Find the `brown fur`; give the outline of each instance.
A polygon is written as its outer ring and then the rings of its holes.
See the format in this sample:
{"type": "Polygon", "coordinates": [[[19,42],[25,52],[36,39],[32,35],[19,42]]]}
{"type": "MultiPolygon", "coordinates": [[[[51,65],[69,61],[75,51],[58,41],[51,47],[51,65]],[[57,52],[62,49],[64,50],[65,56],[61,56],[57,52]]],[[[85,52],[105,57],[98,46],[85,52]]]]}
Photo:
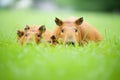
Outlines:
{"type": "Polygon", "coordinates": [[[30,26],[26,25],[25,29],[22,31],[18,30],[17,33],[18,37],[18,41],[21,45],[26,44],[30,42],[32,39],[37,45],[39,43],[42,37],[42,35],[45,31],[46,29],[43,24],[43,26],[30,26]],[[22,35],[20,34],[25,33],[22,35]]]}
{"type": "Polygon", "coordinates": [[[49,43],[51,45],[56,45],[57,43],[56,37],[54,36],[52,32],[47,29],[44,34],[43,37],[45,42],[49,43]]]}
{"type": "Polygon", "coordinates": [[[25,30],[18,30],[17,33],[17,41],[22,45],[28,43],[29,43],[30,40],[34,40],[37,45],[40,41],[42,37],[42,33],[43,34],[43,38],[45,42],[50,43],[50,45],[56,45],[57,43],[56,37],[54,36],[52,32],[51,32],[47,29],[46,31],[45,29],[44,35],[41,30],[37,30],[41,27],[35,26],[30,26],[30,28],[27,24],[25,28],[23,29],[25,30]],[[37,35],[40,35],[40,37],[37,37],[37,35]],[[28,36],[28,34],[29,34],[29,35],[28,36]],[[26,37],[26,35],[27,35],[27,36],[26,37]]]}
{"type": "Polygon", "coordinates": [[[77,19],[72,17],[73,18],[71,18],[67,20],[63,21],[57,18],[56,17],[55,21],[57,25],[57,26],[54,31],[54,34],[57,40],[62,39],[63,44],[65,44],[69,42],[76,43],[80,44],[84,42],[92,41],[96,42],[101,41],[102,38],[99,32],[91,25],[84,21],[83,22],[83,18],[82,17],[77,19]]]}

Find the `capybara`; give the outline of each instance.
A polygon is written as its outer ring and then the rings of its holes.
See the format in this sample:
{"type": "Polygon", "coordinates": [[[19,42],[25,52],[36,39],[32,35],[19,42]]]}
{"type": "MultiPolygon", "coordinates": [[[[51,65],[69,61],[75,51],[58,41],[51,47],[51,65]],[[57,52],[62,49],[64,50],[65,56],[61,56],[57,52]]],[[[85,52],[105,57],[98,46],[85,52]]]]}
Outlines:
{"type": "Polygon", "coordinates": [[[83,17],[79,18],[78,19],[73,17],[68,19],[64,21],[63,21],[56,17],[55,20],[55,22],[57,26],[54,30],[54,34],[57,40],[62,39],[62,42],[64,45],[69,44],[73,44],[73,45],[77,43],[77,44],[81,45],[79,44],[84,44],[84,42],[94,41],[95,42],[101,41],[102,38],[100,34],[93,26],[89,24],[85,21],[84,22],[83,17]]]}
{"type": "MultiPolygon", "coordinates": [[[[40,33],[37,26],[32,27],[34,26],[30,27],[27,25],[26,26],[24,29],[25,30],[18,30],[17,33],[17,40],[20,44],[24,44],[29,42],[30,39],[33,39],[38,45],[39,40],[40,42],[41,36],[42,38],[41,32],[40,33]],[[33,36],[33,37],[32,38],[32,36],[33,36]],[[39,37],[38,38],[38,36],[39,36],[39,37]]],[[[57,43],[56,37],[54,36],[52,32],[47,29],[46,29],[44,33],[43,31],[44,35],[43,33],[43,39],[45,43],[49,43],[51,45],[56,45],[57,43]]],[[[40,32],[41,30],[42,30],[41,28],[40,32]]]]}
{"type": "Polygon", "coordinates": [[[44,41],[50,44],[51,45],[56,45],[57,43],[57,41],[55,35],[53,35],[53,33],[47,29],[46,30],[43,36],[44,41]]]}
{"type": "Polygon", "coordinates": [[[22,31],[18,30],[17,32],[18,38],[18,42],[21,44],[26,44],[31,42],[33,40],[37,45],[39,43],[42,37],[42,35],[45,31],[46,29],[44,25],[40,26],[32,26],[26,25],[26,26],[23,31],[21,30],[22,31]]]}

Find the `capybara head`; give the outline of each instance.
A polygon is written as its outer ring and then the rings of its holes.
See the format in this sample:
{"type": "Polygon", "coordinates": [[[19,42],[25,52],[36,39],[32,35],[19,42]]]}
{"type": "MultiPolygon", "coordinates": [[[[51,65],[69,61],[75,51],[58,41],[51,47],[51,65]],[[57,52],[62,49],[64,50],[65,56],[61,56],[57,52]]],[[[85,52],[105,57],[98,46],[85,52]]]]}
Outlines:
{"type": "Polygon", "coordinates": [[[44,34],[44,41],[50,44],[51,45],[56,45],[57,43],[57,41],[55,36],[51,31],[47,30],[46,30],[44,34]]]}
{"type": "Polygon", "coordinates": [[[30,26],[26,25],[26,27],[25,27],[23,32],[22,30],[22,32],[18,30],[17,33],[17,34],[20,38],[19,39],[20,44],[26,44],[32,42],[30,41],[34,41],[37,45],[39,43],[42,37],[42,35],[45,31],[46,29],[44,25],[40,26],[30,26]]]}
{"type": "Polygon", "coordinates": [[[81,36],[81,32],[79,26],[80,25],[81,25],[83,21],[83,17],[79,18],[75,20],[69,20],[63,21],[58,18],[55,18],[55,23],[58,25],[56,26],[60,29],[57,29],[57,35],[56,36],[60,35],[59,36],[59,38],[63,40],[62,41],[64,45],[69,44],[67,45],[71,44],[73,45],[77,44],[75,43],[80,44],[81,36]]]}

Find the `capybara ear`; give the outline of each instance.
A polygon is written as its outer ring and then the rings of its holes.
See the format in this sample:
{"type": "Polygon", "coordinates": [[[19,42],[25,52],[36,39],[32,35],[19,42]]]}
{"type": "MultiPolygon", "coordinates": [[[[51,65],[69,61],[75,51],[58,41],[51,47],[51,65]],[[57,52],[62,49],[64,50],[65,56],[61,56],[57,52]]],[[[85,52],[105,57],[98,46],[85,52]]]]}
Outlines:
{"type": "Polygon", "coordinates": [[[46,30],[46,29],[45,25],[43,25],[39,27],[39,29],[43,34],[46,30]]]}
{"type": "Polygon", "coordinates": [[[82,24],[83,20],[83,17],[80,18],[75,21],[75,23],[78,25],[82,24]]]}
{"type": "Polygon", "coordinates": [[[58,41],[56,39],[55,35],[53,35],[50,37],[52,40],[53,45],[54,44],[58,43],[58,41]]]}
{"type": "Polygon", "coordinates": [[[24,35],[24,32],[19,30],[17,30],[17,34],[20,38],[21,37],[24,35]]]}
{"type": "Polygon", "coordinates": [[[30,29],[29,25],[25,25],[27,26],[24,28],[25,31],[30,29]]]}
{"type": "Polygon", "coordinates": [[[53,40],[57,39],[56,38],[55,35],[52,35],[51,38],[53,40]]]}
{"type": "Polygon", "coordinates": [[[55,23],[59,26],[61,26],[63,24],[62,20],[58,19],[60,18],[55,17],[55,23]]]}

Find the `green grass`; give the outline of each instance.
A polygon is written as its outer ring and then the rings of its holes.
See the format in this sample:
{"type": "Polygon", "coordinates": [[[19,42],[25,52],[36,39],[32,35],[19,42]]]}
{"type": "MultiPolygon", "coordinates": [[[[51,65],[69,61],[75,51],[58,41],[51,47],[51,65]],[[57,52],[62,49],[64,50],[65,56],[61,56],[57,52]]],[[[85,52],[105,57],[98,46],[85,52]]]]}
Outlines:
{"type": "Polygon", "coordinates": [[[120,15],[110,13],[86,12],[75,12],[71,13],[63,12],[58,12],[50,13],[34,11],[7,11],[4,10],[0,11],[0,80],[119,80],[120,78],[120,25],[120,15]],[[61,19],[65,19],[69,17],[70,16],[75,16],[79,17],[83,16],[85,20],[95,26],[102,35],[103,36],[103,40],[100,44],[96,44],[92,42],[85,46],[78,46],[74,47],[70,46],[66,46],[58,45],[54,47],[48,46],[50,45],[39,44],[38,46],[34,44],[32,45],[26,45],[22,46],[17,43],[16,40],[16,31],[19,29],[23,29],[26,24],[31,25],[40,25],[45,24],[47,28],[51,30],[55,28],[54,18],[57,17],[61,19]]]}

